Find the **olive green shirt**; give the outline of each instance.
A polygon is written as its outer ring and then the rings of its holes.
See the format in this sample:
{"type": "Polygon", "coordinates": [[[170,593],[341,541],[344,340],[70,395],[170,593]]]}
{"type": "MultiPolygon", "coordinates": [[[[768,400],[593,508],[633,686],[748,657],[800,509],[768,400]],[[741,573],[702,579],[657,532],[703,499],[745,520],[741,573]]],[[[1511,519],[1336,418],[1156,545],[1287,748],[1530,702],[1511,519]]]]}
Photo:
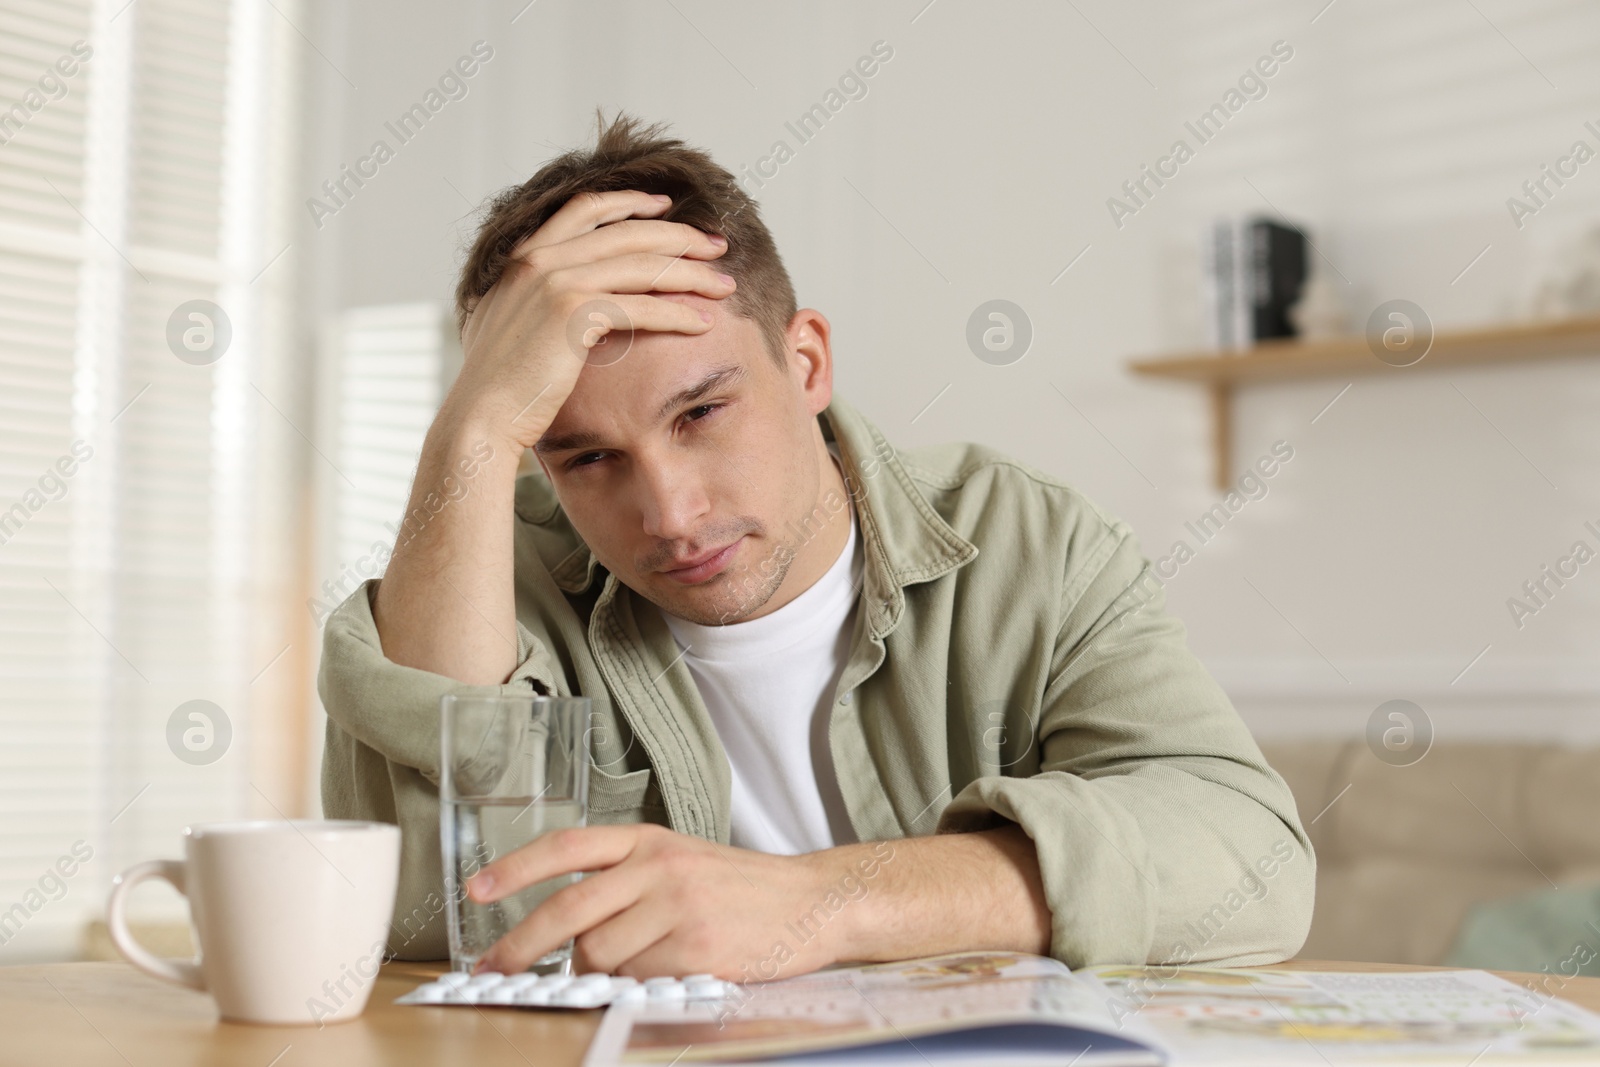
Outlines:
{"type": "MultiPolygon", "coordinates": [[[[1250,965],[1291,957],[1304,941],[1312,910],[1315,860],[1286,784],[1268,765],[1226,696],[1191,652],[1131,531],[1068,486],[983,447],[963,443],[898,454],[868,420],[838,400],[820,418],[825,437],[837,445],[863,538],[864,576],[851,651],[834,694],[828,738],[840,789],[857,839],[864,842],[1019,824],[1036,849],[1052,919],[1051,955],[1068,964],[1215,961],[1250,965]]],[[[329,717],[321,788],[327,817],[384,820],[403,829],[402,870],[389,949],[403,959],[448,956],[439,820],[440,697],[451,692],[582,694],[594,698],[588,816],[592,824],[648,821],[726,844],[730,835],[730,770],[713,725],[660,611],[603,570],[569,524],[547,479],[538,473],[520,477],[516,493],[515,574],[520,663],[503,686],[472,686],[386,660],[371,614],[369,582],[328,617],[318,688],[329,717]]]]}

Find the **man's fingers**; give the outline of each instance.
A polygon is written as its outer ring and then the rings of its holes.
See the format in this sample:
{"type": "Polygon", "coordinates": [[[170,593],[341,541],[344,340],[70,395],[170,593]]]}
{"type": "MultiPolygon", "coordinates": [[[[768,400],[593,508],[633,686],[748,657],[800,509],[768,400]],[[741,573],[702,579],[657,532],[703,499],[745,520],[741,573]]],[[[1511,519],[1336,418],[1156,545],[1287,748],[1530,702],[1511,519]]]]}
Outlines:
{"type": "Polygon", "coordinates": [[[669,209],[671,202],[638,190],[622,190],[596,193],[581,193],[571,198],[531,235],[521,241],[513,251],[513,258],[519,257],[530,248],[561,243],[605,225],[632,217],[653,218],[669,209]]]}
{"type": "MultiPolygon", "coordinates": [[[[628,967],[628,963],[670,935],[677,918],[655,899],[642,895],[639,901],[577,935],[574,950],[579,958],[574,961],[574,972],[597,972],[641,978],[652,977],[655,973],[643,974],[628,967]]],[[[668,973],[681,974],[689,972],[676,971],[668,973]]]]}
{"type": "Polygon", "coordinates": [[[604,299],[620,308],[626,318],[622,323],[604,321],[604,317],[594,312],[591,318],[592,326],[600,328],[586,333],[584,337],[588,347],[593,347],[601,337],[613,330],[640,330],[658,332],[673,332],[693,335],[708,332],[714,323],[704,319],[699,308],[688,303],[644,295],[619,295],[606,296],[604,299]]]}
{"type": "Polygon", "coordinates": [[[644,887],[625,871],[609,870],[585,878],[554,893],[497,942],[479,961],[478,970],[505,973],[520,972],[570,939],[604,922],[639,902],[644,887]]]}
{"type": "Polygon", "coordinates": [[[649,295],[630,295],[612,294],[583,305],[574,316],[568,333],[569,345],[581,343],[586,351],[573,353],[587,360],[589,355],[610,333],[634,331],[670,332],[695,335],[709,331],[714,324],[710,313],[690,304],[649,295]],[[621,312],[618,316],[602,305],[609,305],[621,312]]]}
{"type": "Polygon", "coordinates": [[[467,881],[468,894],[475,902],[486,903],[496,901],[529,886],[559,875],[606,868],[619,863],[631,853],[638,838],[639,828],[635,825],[572,828],[548,833],[486,866],[467,881]]]}
{"type": "Polygon", "coordinates": [[[725,254],[727,242],[688,224],[650,219],[629,219],[594,230],[557,245],[543,246],[542,257],[551,268],[618,257],[634,253],[647,253],[704,260],[714,259],[725,254]]]}
{"type": "MultiPolygon", "coordinates": [[[[616,967],[612,973],[641,979],[659,976],[680,976],[690,973],[709,973],[729,981],[749,981],[748,973],[742,974],[734,968],[720,965],[701,948],[693,945],[682,929],[675,928],[616,967]]],[[[756,964],[762,955],[757,952],[744,962],[756,964]]]]}
{"type": "Polygon", "coordinates": [[[648,253],[636,253],[565,268],[559,275],[561,287],[574,291],[601,294],[617,294],[658,292],[694,292],[711,299],[723,299],[735,291],[738,283],[719,271],[716,264],[648,253]]]}

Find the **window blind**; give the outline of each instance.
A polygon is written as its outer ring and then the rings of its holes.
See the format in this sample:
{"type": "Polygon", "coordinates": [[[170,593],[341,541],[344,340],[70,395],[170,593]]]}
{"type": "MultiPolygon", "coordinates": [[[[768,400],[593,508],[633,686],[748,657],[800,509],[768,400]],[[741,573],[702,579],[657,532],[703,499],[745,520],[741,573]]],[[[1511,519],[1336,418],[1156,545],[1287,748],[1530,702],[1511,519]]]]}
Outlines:
{"type": "Polygon", "coordinates": [[[87,278],[84,224],[72,207],[85,197],[88,68],[65,80],[54,64],[91,31],[88,2],[31,3],[9,0],[0,6],[0,152],[0,507],[0,670],[6,683],[0,689],[0,863],[0,961],[15,961],[18,948],[53,942],[87,899],[82,872],[59,901],[54,884],[39,885],[58,857],[92,832],[96,805],[95,785],[105,752],[88,740],[98,732],[105,690],[101,659],[88,644],[77,605],[87,606],[89,549],[79,515],[94,494],[92,453],[67,480],[55,466],[61,456],[71,457],[75,433],[85,429],[75,407],[84,383],[79,378],[79,298],[87,278]],[[54,77],[67,88],[64,96],[50,100],[39,80],[54,77]],[[36,111],[24,98],[38,92],[36,111]]]}
{"type": "Polygon", "coordinates": [[[341,568],[358,560],[377,540],[391,547],[408,498],[424,436],[460,361],[452,318],[440,303],[428,301],[349,309],[340,316],[338,328],[337,464],[344,477],[336,475],[335,564],[341,568]]]}
{"type": "MultiPolygon", "coordinates": [[[[0,603],[0,964],[76,953],[86,923],[100,916],[110,876],[134,861],[181,854],[181,827],[191,822],[244,815],[253,806],[249,767],[254,595],[249,487],[261,466],[282,467],[245,402],[274,357],[253,329],[272,300],[276,284],[250,285],[272,215],[260,202],[262,154],[267,100],[285,83],[271,35],[241,32],[263,26],[260,0],[220,4],[189,0],[0,0],[0,603]],[[169,345],[169,320],[178,306],[199,299],[221,306],[234,325],[232,344],[215,362],[180,360],[169,345]],[[169,743],[168,724],[180,704],[205,699],[223,710],[231,737],[214,761],[181,757],[169,743]],[[80,843],[71,877],[48,875],[80,843]]],[[[183,903],[163,886],[135,896],[135,917],[177,920],[183,903]]]]}

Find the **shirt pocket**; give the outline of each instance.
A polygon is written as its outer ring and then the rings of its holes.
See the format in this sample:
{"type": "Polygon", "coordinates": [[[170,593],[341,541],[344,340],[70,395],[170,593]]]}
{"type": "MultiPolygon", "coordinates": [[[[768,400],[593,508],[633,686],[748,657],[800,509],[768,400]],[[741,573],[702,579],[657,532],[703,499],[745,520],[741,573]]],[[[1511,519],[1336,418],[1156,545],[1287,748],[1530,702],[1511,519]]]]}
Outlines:
{"type": "Polygon", "coordinates": [[[653,770],[647,767],[622,774],[610,774],[592,763],[589,769],[587,819],[590,826],[649,822],[667,825],[666,809],[653,780],[653,770]]]}

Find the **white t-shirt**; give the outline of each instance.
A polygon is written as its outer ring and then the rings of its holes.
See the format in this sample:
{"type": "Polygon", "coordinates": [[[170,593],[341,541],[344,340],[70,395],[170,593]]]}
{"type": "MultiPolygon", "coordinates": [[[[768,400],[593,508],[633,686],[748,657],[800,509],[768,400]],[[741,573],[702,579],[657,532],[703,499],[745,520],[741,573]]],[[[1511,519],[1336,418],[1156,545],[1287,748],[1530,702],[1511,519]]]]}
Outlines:
{"type": "Polygon", "coordinates": [[[833,694],[850,651],[862,569],[862,555],[853,508],[848,540],[838,559],[814,585],[776,611],[756,619],[722,626],[703,626],[663,613],[717,730],[731,767],[731,845],[776,854],[798,854],[856,841],[839,789],[827,737],[833,694]]]}

